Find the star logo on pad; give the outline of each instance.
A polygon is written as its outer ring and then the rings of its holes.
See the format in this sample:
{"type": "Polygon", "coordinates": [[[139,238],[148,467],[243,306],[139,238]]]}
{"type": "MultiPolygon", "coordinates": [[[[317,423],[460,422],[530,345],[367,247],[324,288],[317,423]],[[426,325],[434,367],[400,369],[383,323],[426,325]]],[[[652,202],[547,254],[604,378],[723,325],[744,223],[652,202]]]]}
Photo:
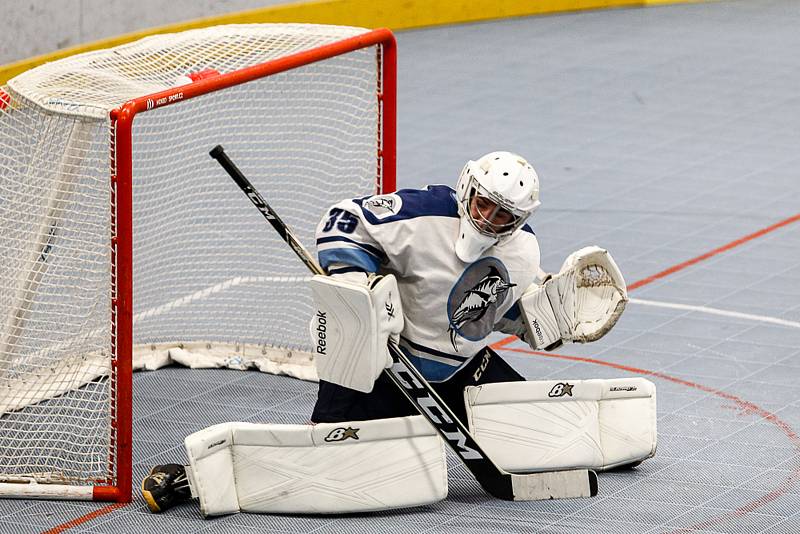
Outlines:
{"type": "Polygon", "coordinates": [[[327,442],[334,442],[343,441],[349,438],[357,440],[359,439],[357,432],[360,430],[357,428],[353,428],[348,426],[347,428],[340,427],[335,429],[328,434],[324,439],[327,442]]]}
{"type": "Polygon", "coordinates": [[[566,382],[559,382],[554,385],[549,392],[547,397],[561,397],[566,395],[569,396],[573,396],[572,392],[574,385],[570,384],[566,382]]]}

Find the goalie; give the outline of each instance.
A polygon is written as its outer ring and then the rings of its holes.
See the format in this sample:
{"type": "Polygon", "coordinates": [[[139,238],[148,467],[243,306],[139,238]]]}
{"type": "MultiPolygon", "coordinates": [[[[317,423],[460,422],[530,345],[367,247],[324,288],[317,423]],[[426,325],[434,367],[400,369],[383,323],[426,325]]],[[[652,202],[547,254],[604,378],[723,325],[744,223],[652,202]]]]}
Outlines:
{"type": "MultiPolygon", "coordinates": [[[[551,350],[566,342],[589,342],[599,339],[614,326],[628,301],[623,277],[609,253],[598,247],[587,247],[570,254],[557,274],[545,275],[540,269],[539,245],[527,221],[540,204],[538,175],[526,159],[508,152],[493,152],[466,164],[454,189],[442,185],[338,202],[327,211],[316,229],[319,261],[329,276],[315,276],[310,284],[317,309],[310,326],[320,384],[311,419],[320,430],[345,439],[356,425],[373,427],[406,444],[413,442],[415,453],[405,457],[411,471],[425,470],[435,483],[422,483],[427,489],[410,501],[407,493],[382,498],[380,509],[432,502],[446,495],[446,466],[434,443],[439,440],[382,370],[392,365],[386,342],[393,339],[499,466],[514,473],[585,467],[601,470],[636,464],[655,454],[655,387],[643,378],[528,381],[484,343],[493,331],[516,335],[536,350],[551,350]]],[[[223,434],[206,436],[186,445],[194,466],[187,474],[181,465],[156,466],[141,487],[152,511],[160,511],[189,496],[198,485],[196,461],[219,443],[232,442],[233,433],[249,431],[226,428],[223,434]]],[[[323,513],[369,510],[369,506],[324,506],[323,513]]],[[[389,485],[391,477],[372,474],[374,486],[389,485]]],[[[272,507],[261,511],[310,511],[302,508],[276,509],[272,507]]],[[[295,445],[301,440],[296,436],[277,440],[295,445]]],[[[211,502],[203,510],[218,510],[227,508],[211,502]]],[[[229,511],[245,509],[239,501],[229,511]]]]}

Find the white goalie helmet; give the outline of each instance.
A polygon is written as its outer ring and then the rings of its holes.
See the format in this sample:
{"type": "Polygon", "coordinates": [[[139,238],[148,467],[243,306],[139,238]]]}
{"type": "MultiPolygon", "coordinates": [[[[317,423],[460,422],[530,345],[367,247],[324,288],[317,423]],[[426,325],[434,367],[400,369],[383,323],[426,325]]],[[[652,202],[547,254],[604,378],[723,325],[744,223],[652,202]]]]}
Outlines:
{"type": "Polygon", "coordinates": [[[528,218],[539,207],[539,180],[536,171],[525,159],[514,153],[500,151],[487,154],[475,161],[468,161],[461,173],[456,187],[460,224],[455,249],[457,255],[463,262],[472,263],[491,246],[507,238],[519,230],[528,218]]]}

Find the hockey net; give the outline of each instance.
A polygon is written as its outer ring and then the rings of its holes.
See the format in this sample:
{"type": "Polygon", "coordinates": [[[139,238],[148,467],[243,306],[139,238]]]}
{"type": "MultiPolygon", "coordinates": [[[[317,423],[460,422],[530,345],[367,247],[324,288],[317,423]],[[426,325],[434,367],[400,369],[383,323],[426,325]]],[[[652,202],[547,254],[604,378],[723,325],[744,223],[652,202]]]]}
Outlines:
{"type": "Polygon", "coordinates": [[[171,361],[200,366],[248,367],[305,378],[313,376],[307,326],[312,310],[306,269],[207,153],[221,143],[309,250],[314,250],[314,229],[325,208],[339,199],[394,189],[394,44],[389,31],[318,25],[231,25],[152,37],[120,47],[75,56],[28,71],[9,82],[0,99],[0,495],[130,499],[130,364],[155,368],[171,361]]]}

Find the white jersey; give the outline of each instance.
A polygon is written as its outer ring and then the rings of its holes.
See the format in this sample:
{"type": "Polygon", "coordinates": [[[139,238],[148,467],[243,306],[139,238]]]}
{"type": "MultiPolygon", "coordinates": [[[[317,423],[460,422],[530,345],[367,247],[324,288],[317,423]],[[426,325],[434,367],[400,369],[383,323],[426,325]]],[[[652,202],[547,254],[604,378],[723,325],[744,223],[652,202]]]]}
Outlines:
{"type": "Polygon", "coordinates": [[[331,274],[356,270],[396,276],[405,317],[405,325],[399,344],[427,379],[433,381],[445,380],[484,347],[486,337],[520,314],[515,302],[535,279],[539,269],[540,254],[537,239],[527,224],[505,241],[486,250],[480,258],[471,264],[463,263],[454,252],[459,223],[455,192],[448,186],[434,185],[421,190],[408,189],[389,194],[342,201],[329,209],[317,228],[317,247],[320,264],[331,274]]]}

